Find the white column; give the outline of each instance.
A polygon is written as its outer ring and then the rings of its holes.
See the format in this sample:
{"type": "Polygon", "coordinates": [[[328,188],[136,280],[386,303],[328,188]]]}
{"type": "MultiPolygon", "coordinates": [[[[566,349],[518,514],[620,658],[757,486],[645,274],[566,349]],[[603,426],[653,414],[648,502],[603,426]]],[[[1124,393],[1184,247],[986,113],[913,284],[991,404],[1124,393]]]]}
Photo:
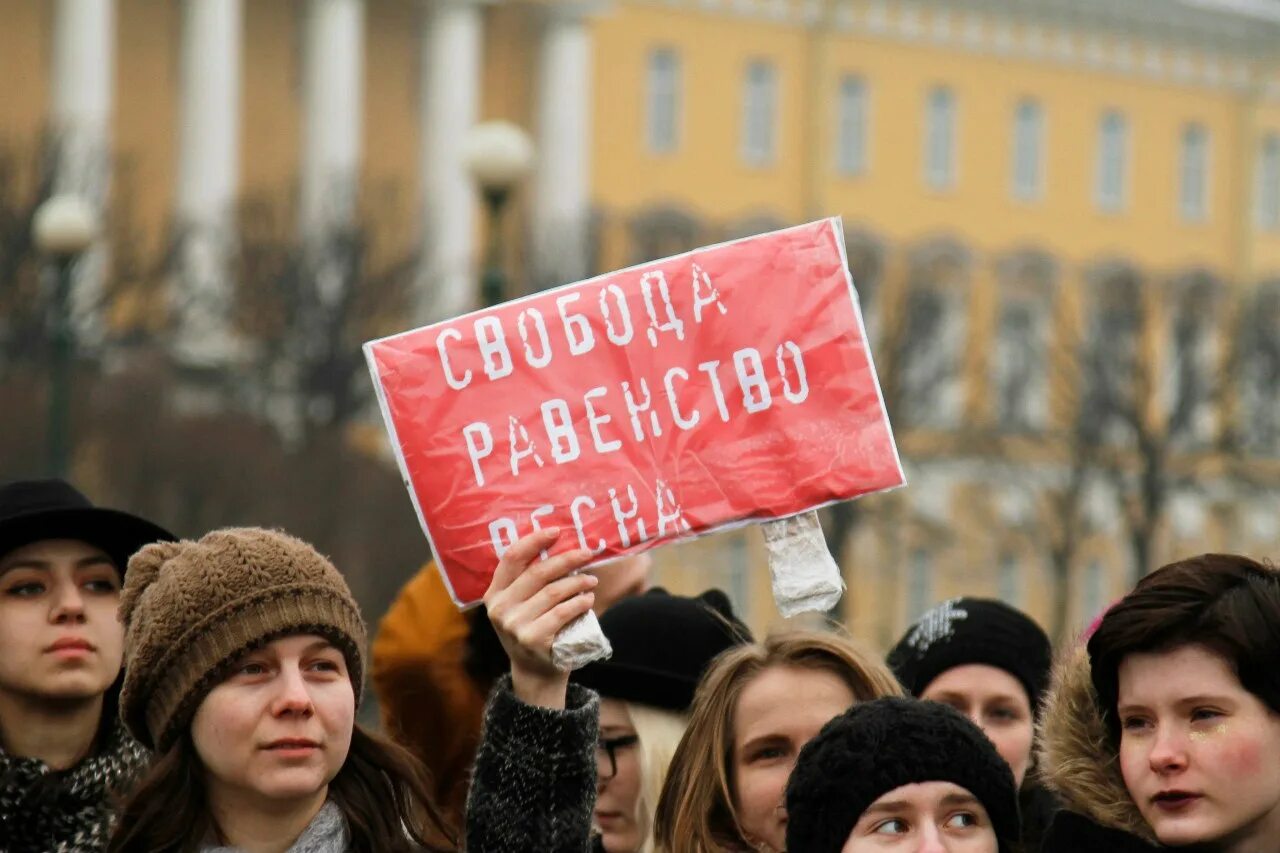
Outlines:
{"type": "Polygon", "coordinates": [[[536,149],[538,161],[533,179],[534,200],[531,221],[535,287],[544,287],[573,281],[586,275],[586,231],[588,211],[591,140],[591,46],[586,17],[596,6],[579,2],[556,2],[547,5],[537,61],[536,149]]]}
{"type": "Polygon", "coordinates": [[[180,360],[192,366],[210,367],[233,357],[231,254],[234,249],[234,201],[238,190],[242,29],[242,0],[186,0],[183,9],[180,70],[179,153],[176,207],[180,278],[173,302],[178,322],[175,350],[180,360]]]}
{"type": "Polygon", "coordinates": [[[324,241],[334,229],[344,230],[354,224],[361,144],[364,43],[364,0],[310,0],[305,12],[304,37],[303,121],[300,226],[305,242],[324,241]]]}
{"type": "Polygon", "coordinates": [[[423,323],[458,315],[476,306],[474,229],[477,191],[464,164],[464,147],[468,132],[477,121],[482,49],[482,15],[478,0],[427,0],[424,7],[421,72],[421,160],[423,215],[422,251],[423,263],[418,282],[417,321],[423,323]]]}
{"type": "MultiPolygon", "coordinates": [[[[58,0],[54,16],[51,85],[51,119],[55,164],[53,187],[54,193],[74,193],[86,199],[102,213],[108,195],[111,161],[111,123],[114,76],[114,0],[58,0]]],[[[95,344],[101,331],[99,320],[106,261],[104,244],[100,242],[81,259],[72,287],[72,309],[82,343],[95,344]]]]}

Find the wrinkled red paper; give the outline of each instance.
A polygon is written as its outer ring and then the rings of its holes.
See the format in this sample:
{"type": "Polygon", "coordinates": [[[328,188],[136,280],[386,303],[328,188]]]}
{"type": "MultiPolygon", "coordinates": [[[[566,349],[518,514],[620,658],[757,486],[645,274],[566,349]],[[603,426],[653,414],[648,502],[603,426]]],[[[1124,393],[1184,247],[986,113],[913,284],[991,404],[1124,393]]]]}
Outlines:
{"type": "Polygon", "coordinates": [[[564,530],[555,550],[585,547],[598,551],[597,562],[740,522],[789,516],[821,505],[901,485],[904,479],[876,378],[844,253],[840,221],[830,219],[703,249],[558,288],[364,345],[389,432],[424,531],[456,602],[465,606],[483,597],[501,552],[515,537],[555,525],[564,530]]]}

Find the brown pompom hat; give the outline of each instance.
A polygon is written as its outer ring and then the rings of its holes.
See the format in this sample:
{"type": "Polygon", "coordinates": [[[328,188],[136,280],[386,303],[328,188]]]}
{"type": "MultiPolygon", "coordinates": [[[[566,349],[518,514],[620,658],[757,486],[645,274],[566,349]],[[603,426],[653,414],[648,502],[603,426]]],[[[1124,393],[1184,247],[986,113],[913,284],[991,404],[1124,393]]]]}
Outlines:
{"type": "Polygon", "coordinates": [[[283,636],[305,632],[326,637],[344,652],[358,705],[362,691],[367,628],[345,581],[334,565],[307,543],[281,532],[255,528],[227,528],[209,533],[197,541],[162,542],[148,545],[131,558],[120,603],[120,617],[125,625],[125,676],[120,702],[123,720],[135,738],[160,753],[168,750],[189,723],[197,708],[228,667],[246,651],[283,636]]]}

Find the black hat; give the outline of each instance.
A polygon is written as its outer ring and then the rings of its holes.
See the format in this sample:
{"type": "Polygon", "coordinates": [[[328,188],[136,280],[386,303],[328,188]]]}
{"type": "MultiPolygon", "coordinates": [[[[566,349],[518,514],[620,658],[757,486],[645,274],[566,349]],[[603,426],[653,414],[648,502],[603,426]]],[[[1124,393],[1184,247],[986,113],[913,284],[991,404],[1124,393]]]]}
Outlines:
{"type": "Polygon", "coordinates": [[[96,507],[81,493],[65,481],[51,479],[13,482],[0,487],[0,557],[27,544],[46,539],[73,539],[83,541],[100,548],[109,555],[122,575],[126,570],[128,558],[143,546],[152,542],[176,540],[175,536],[157,525],[136,516],[120,511],[96,507]]]}
{"type": "Polygon", "coordinates": [[[888,654],[887,662],[907,691],[919,697],[932,681],[949,669],[967,664],[986,664],[1008,672],[1020,682],[1026,691],[1033,712],[1037,709],[1047,685],[1052,661],[1051,643],[1043,630],[1026,614],[1000,601],[965,597],[945,601],[923,615],[888,654]]]}
{"type": "Polygon", "coordinates": [[[611,659],[594,662],[574,672],[572,680],[598,691],[602,696],[682,712],[690,708],[697,684],[714,658],[722,652],[751,640],[749,629],[735,616],[726,594],[714,588],[694,598],[672,595],[656,587],[642,595],[626,598],[611,607],[600,618],[601,627],[614,648],[611,659]]]}
{"type": "Polygon", "coordinates": [[[957,711],[940,703],[888,696],[859,704],[827,723],[817,736],[802,749],[787,786],[787,849],[799,853],[840,853],[862,813],[883,795],[905,785],[924,782],[951,782],[967,790],[982,804],[991,820],[1002,853],[1011,853],[1020,835],[1017,794],[1013,773],[980,729],[957,711]]]}

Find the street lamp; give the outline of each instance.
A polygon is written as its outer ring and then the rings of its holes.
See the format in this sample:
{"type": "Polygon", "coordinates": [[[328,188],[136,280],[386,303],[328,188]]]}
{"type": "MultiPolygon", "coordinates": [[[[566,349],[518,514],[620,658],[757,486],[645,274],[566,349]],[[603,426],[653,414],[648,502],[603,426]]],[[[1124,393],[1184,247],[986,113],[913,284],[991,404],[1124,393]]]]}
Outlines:
{"type": "Polygon", "coordinates": [[[51,475],[65,478],[69,474],[70,440],[69,424],[71,371],[74,343],[70,309],[71,281],[75,263],[92,244],[97,235],[99,226],[97,214],[92,204],[80,195],[64,194],[50,197],[39,206],[33,218],[32,237],[36,249],[52,262],[56,275],[52,308],[53,348],[50,371],[48,434],[48,462],[51,475]]]}
{"type": "Polygon", "coordinates": [[[514,186],[530,171],[533,160],[533,147],[528,135],[516,125],[503,121],[493,121],[476,125],[469,133],[464,150],[466,166],[481,190],[486,206],[488,239],[481,281],[481,297],[484,305],[489,306],[502,301],[505,281],[502,265],[501,219],[503,210],[514,186]]]}

